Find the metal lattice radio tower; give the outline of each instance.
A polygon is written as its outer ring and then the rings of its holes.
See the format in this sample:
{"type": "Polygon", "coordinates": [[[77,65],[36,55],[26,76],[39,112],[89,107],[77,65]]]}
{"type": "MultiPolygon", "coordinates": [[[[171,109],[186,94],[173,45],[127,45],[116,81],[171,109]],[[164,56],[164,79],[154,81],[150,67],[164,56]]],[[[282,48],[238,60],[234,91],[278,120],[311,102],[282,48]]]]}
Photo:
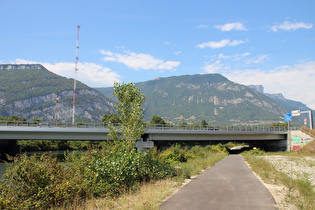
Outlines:
{"type": "Polygon", "coordinates": [[[78,24],[77,28],[77,32],[76,49],[75,65],[75,69],[74,84],[73,101],[73,106],[72,121],[72,125],[76,124],[75,123],[75,105],[76,89],[76,75],[78,70],[77,66],[78,62],[78,51],[79,47],[78,45],[79,35],[79,31],[80,27],[78,24]]]}

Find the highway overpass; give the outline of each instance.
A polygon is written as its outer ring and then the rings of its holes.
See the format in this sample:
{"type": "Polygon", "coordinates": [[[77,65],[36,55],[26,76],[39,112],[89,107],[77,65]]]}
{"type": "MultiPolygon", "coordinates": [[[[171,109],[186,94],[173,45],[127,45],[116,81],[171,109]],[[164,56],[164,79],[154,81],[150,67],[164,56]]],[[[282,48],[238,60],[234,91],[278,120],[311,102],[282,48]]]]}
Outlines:
{"type": "MultiPolygon", "coordinates": [[[[147,126],[145,133],[137,142],[137,148],[141,150],[156,146],[161,148],[172,143],[179,142],[191,143],[210,144],[222,143],[231,141],[234,142],[245,142],[250,145],[269,150],[273,148],[272,150],[287,150],[288,146],[288,132],[286,128],[280,127],[246,126],[161,126],[147,126]]],[[[13,147],[16,143],[17,140],[76,140],[103,141],[108,140],[109,128],[103,124],[87,124],[74,126],[65,124],[61,125],[56,125],[52,123],[36,124],[27,123],[0,123],[0,145],[8,145],[8,147],[13,147]]]]}

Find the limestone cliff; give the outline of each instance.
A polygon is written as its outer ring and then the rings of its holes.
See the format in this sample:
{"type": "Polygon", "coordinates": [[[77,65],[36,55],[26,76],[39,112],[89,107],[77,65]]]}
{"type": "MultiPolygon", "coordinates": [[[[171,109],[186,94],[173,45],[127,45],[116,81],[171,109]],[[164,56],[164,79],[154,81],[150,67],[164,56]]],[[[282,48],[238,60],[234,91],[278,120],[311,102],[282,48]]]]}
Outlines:
{"type": "MultiPolygon", "coordinates": [[[[44,121],[52,121],[57,120],[61,122],[66,121],[70,121],[72,117],[73,97],[73,80],[59,76],[49,71],[39,64],[28,64],[22,65],[4,64],[0,66],[0,117],[16,115],[23,117],[29,120],[36,118],[42,119],[44,121]],[[59,102],[57,105],[57,93],[59,97],[59,102]]],[[[114,101],[106,97],[98,91],[87,86],[80,82],[77,82],[76,101],[76,120],[91,121],[100,122],[102,117],[105,113],[110,113],[114,112],[114,101]]]]}

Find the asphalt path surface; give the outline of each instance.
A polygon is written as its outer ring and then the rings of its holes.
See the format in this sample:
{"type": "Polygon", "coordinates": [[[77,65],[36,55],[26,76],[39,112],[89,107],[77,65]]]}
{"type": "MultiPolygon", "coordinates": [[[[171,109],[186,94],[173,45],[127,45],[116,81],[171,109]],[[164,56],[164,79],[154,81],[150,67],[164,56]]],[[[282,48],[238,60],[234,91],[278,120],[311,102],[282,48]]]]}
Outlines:
{"type": "Polygon", "coordinates": [[[199,210],[203,209],[226,210],[232,209],[234,210],[238,209],[243,210],[262,210],[277,209],[277,205],[273,197],[264,185],[248,167],[245,163],[243,157],[240,155],[230,155],[213,166],[206,170],[196,177],[176,193],[166,200],[160,207],[161,210],[199,210]]]}

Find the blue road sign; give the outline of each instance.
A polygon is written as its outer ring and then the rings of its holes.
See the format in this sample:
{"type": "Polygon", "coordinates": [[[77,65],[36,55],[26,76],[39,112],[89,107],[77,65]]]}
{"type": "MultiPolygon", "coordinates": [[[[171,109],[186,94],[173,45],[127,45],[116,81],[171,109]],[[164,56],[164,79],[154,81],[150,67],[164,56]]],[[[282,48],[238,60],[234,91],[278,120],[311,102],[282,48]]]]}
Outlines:
{"type": "Polygon", "coordinates": [[[284,115],[285,121],[292,121],[292,114],[290,113],[288,114],[286,114],[284,115]]]}

